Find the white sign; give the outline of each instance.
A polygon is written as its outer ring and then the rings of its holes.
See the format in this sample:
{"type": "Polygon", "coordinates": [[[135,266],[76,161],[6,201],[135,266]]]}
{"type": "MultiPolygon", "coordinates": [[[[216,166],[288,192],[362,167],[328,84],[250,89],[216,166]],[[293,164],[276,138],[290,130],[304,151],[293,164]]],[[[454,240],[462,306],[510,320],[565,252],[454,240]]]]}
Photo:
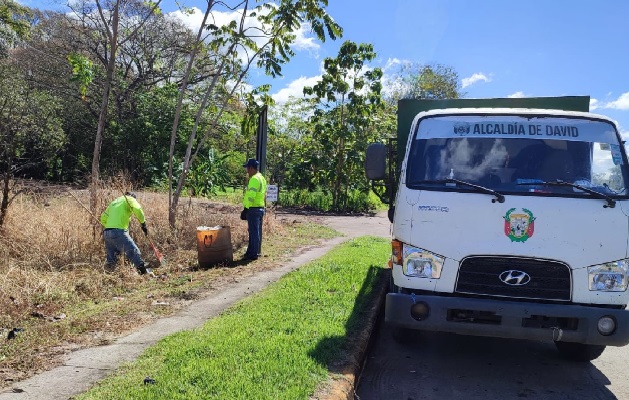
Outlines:
{"type": "Polygon", "coordinates": [[[462,116],[438,116],[427,118],[421,121],[417,132],[416,139],[464,137],[522,138],[547,139],[594,142],[614,144],[618,144],[615,128],[610,122],[584,118],[568,118],[557,116],[539,116],[535,115],[527,116],[511,115],[495,116],[460,115],[462,116]]]}
{"type": "Polygon", "coordinates": [[[278,198],[278,189],[277,185],[267,185],[266,196],[266,201],[273,202],[277,202],[278,198]]]}

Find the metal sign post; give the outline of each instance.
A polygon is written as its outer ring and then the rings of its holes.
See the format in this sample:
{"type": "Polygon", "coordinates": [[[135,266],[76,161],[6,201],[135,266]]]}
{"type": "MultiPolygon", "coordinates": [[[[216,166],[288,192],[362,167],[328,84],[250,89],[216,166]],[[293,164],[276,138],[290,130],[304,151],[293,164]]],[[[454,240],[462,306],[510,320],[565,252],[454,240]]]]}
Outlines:
{"type": "MultiPolygon", "coordinates": [[[[256,142],[256,158],[259,163],[259,172],[264,176],[266,169],[266,159],[267,137],[268,130],[267,115],[268,108],[265,104],[261,110],[258,117],[257,139],[256,142]]],[[[258,252],[261,254],[262,238],[262,233],[261,231],[260,240],[260,248],[258,252]]]]}
{"type": "Polygon", "coordinates": [[[256,159],[260,162],[259,168],[259,172],[264,175],[266,170],[266,159],[267,137],[268,131],[267,114],[268,108],[265,104],[261,110],[258,117],[257,139],[256,142],[256,159]]]}

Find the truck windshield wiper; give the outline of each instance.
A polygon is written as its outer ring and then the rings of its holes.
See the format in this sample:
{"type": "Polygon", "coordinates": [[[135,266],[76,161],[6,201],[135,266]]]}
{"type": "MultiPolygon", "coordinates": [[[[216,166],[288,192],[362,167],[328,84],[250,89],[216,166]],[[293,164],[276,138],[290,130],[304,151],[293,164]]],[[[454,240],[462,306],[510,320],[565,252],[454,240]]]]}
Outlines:
{"type": "Polygon", "coordinates": [[[479,192],[488,194],[492,195],[496,197],[496,199],[492,199],[492,203],[498,202],[500,203],[504,203],[505,199],[504,195],[491,189],[485,187],[461,180],[452,178],[447,178],[439,180],[424,180],[415,183],[422,184],[440,184],[455,183],[464,186],[472,188],[479,192]]]}
{"type": "Polygon", "coordinates": [[[555,181],[551,181],[547,182],[543,181],[528,182],[518,183],[518,185],[530,185],[553,186],[570,186],[577,189],[590,194],[595,197],[601,199],[606,200],[607,204],[604,205],[605,208],[615,208],[616,201],[611,197],[605,194],[581,185],[565,181],[559,179],[555,181]]]}

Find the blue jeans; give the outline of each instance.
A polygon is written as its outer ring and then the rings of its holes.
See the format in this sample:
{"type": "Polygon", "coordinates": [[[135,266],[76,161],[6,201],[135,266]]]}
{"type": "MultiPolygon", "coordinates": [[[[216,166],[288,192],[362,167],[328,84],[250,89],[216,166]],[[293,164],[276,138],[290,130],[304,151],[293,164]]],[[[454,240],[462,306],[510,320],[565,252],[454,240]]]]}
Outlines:
{"type": "Polygon", "coordinates": [[[106,264],[110,266],[116,265],[120,254],[123,253],[129,261],[133,263],[136,268],[138,268],[144,265],[144,260],[143,260],[139,249],[127,231],[122,229],[108,229],[103,232],[103,234],[106,250],[106,264]]]}
{"type": "Polygon", "coordinates": [[[260,256],[261,251],[262,229],[262,219],[265,212],[264,208],[249,208],[247,213],[248,231],[249,235],[248,246],[244,257],[256,258],[260,256]]]}

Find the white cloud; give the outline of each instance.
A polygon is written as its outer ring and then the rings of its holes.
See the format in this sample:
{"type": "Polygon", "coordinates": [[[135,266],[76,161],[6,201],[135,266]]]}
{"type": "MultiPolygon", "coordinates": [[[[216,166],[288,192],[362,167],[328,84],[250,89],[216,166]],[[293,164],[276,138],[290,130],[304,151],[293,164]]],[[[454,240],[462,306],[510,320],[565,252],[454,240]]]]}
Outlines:
{"type": "Polygon", "coordinates": [[[203,17],[203,12],[199,9],[194,6],[191,10],[191,13],[184,13],[179,10],[172,12],[167,15],[169,15],[180,20],[188,27],[195,32],[197,32],[201,24],[203,17]]]}
{"type": "Polygon", "coordinates": [[[507,96],[509,98],[523,98],[527,97],[524,92],[520,91],[519,91],[507,96]]]}
{"type": "MultiPolygon", "coordinates": [[[[296,37],[292,46],[296,50],[306,50],[312,53],[318,51],[320,44],[316,42],[315,37],[309,35],[311,28],[310,24],[305,23],[301,25],[298,31],[294,32],[296,37]]],[[[196,7],[192,7],[189,13],[185,13],[178,10],[168,14],[179,19],[187,26],[196,33],[199,29],[203,20],[204,11],[196,7]]],[[[209,24],[213,24],[220,27],[228,24],[233,21],[239,22],[241,18],[243,10],[239,9],[229,12],[213,11],[206,22],[209,24]]],[[[247,17],[245,20],[245,28],[259,28],[262,26],[256,18],[247,17]]],[[[261,31],[256,31],[252,39],[259,45],[266,43],[267,39],[261,35],[261,31]]]]}
{"type": "Polygon", "coordinates": [[[310,24],[304,23],[296,33],[295,31],[296,39],[295,37],[294,48],[297,50],[308,50],[316,56],[316,52],[320,48],[320,44],[316,42],[315,37],[309,36],[308,38],[307,33],[311,28],[310,24]]]}
{"type": "Polygon", "coordinates": [[[629,92],[625,92],[617,99],[613,101],[609,102],[605,104],[604,108],[621,110],[625,111],[629,111],[629,92]]]}
{"type": "MultiPolygon", "coordinates": [[[[616,100],[608,101],[604,102],[594,98],[590,98],[590,112],[598,109],[614,109],[624,111],[629,111],[629,92],[625,92],[619,96],[616,100]]],[[[611,96],[611,93],[608,93],[607,96],[611,96]]]]}
{"type": "Polygon", "coordinates": [[[590,111],[593,111],[599,108],[600,107],[600,103],[597,99],[591,98],[590,101],[589,107],[590,111]]]}
{"type": "Polygon", "coordinates": [[[397,58],[388,58],[384,66],[382,69],[385,74],[393,68],[397,68],[400,65],[404,64],[405,62],[397,58]]]}
{"type": "Polygon", "coordinates": [[[284,103],[289,100],[290,97],[294,97],[298,98],[303,97],[303,88],[307,86],[313,86],[318,83],[322,76],[307,77],[303,77],[303,76],[291,82],[284,88],[280,90],[276,93],[272,94],[272,98],[278,103],[284,103]]]}
{"type": "Polygon", "coordinates": [[[474,73],[471,77],[465,78],[462,79],[462,88],[465,88],[479,81],[489,82],[492,80],[485,75],[486,74],[480,73],[474,73]]]}
{"type": "MultiPolygon", "coordinates": [[[[276,93],[271,95],[274,100],[278,103],[284,103],[289,100],[290,97],[295,97],[299,98],[303,97],[303,88],[307,86],[311,87],[317,84],[321,79],[324,72],[324,64],[320,63],[319,67],[320,75],[309,77],[302,76],[288,84],[285,88],[281,89],[276,93]]],[[[382,84],[385,87],[384,92],[391,82],[390,75],[383,74],[382,84]]],[[[359,75],[363,75],[367,72],[373,70],[373,67],[367,65],[363,65],[362,69],[356,73],[359,75]]],[[[365,94],[369,90],[368,86],[364,86],[359,93],[365,94]]],[[[347,78],[350,80],[354,73],[350,72],[347,78]]],[[[387,63],[388,66],[390,60],[387,63]]]]}
{"type": "Polygon", "coordinates": [[[404,84],[398,74],[402,65],[411,65],[410,61],[396,58],[390,58],[385,61],[382,68],[383,74],[382,81],[382,91],[383,95],[388,96],[400,91],[403,90],[404,84]]]}

